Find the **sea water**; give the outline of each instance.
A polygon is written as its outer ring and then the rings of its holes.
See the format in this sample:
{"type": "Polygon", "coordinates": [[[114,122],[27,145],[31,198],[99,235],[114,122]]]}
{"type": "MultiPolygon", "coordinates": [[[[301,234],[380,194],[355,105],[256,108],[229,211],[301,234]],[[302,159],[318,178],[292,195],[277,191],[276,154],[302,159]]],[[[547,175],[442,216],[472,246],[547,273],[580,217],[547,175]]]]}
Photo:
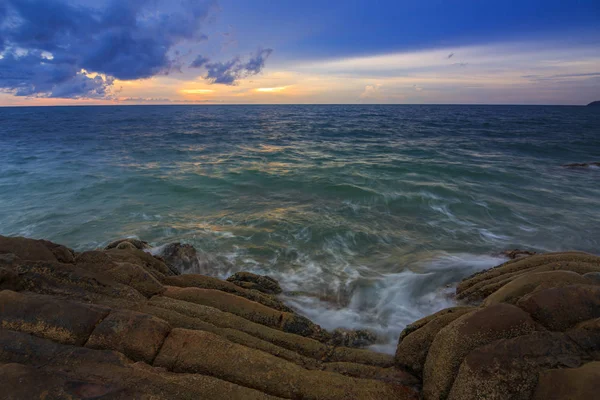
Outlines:
{"type": "Polygon", "coordinates": [[[600,161],[600,112],[586,107],[514,106],[348,106],[133,106],[24,108],[0,108],[0,234],[48,239],[81,250],[97,248],[119,237],[138,237],[156,246],[175,241],[194,244],[212,275],[224,278],[237,271],[250,271],[278,278],[285,291],[284,301],[325,328],[367,328],[378,332],[383,340],[374,348],[392,353],[400,330],[418,318],[453,304],[453,284],[470,274],[503,262],[501,251],[518,247],[541,252],[574,249],[600,254],[600,168],[562,168],[565,163],[600,161]]]}

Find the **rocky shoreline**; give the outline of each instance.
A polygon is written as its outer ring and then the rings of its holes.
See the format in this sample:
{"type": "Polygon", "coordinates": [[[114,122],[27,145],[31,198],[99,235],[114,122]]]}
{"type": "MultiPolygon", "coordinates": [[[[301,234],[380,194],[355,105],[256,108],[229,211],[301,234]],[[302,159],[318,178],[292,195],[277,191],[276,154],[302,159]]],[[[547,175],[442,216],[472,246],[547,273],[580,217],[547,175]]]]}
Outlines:
{"type": "Polygon", "coordinates": [[[359,348],[375,340],[367,331],[326,331],[281,302],[276,295],[282,291],[275,279],[239,272],[225,281],[197,273],[204,271],[193,247],[176,243],[163,247],[159,255],[150,254],[148,243],[130,238],[114,242],[104,249],[79,253],[49,241],[0,236],[0,377],[3,399],[278,399],[589,399],[595,397],[600,379],[600,257],[578,252],[543,254],[515,251],[513,260],[465,279],[457,287],[457,297],[463,305],[435,313],[408,326],[401,334],[395,357],[359,348]]]}

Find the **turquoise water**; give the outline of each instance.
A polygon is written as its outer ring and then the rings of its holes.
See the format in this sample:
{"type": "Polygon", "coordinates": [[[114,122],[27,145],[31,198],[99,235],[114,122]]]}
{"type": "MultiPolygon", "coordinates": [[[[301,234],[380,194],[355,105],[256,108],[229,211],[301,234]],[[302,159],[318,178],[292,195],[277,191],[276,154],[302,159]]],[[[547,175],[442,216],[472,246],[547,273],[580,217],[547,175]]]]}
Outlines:
{"type": "Polygon", "coordinates": [[[452,303],[447,285],[473,272],[502,262],[499,251],[517,247],[540,251],[576,249],[600,254],[600,168],[566,169],[561,164],[600,160],[600,112],[583,107],[477,106],[148,106],[140,107],[5,108],[0,113],[0,234],[45,238],[81,250],[95,248],[119,237],[136,236],[157,246],[177,240],[195,245],[209,265],[211,274],[223,277],[241,269],[268,274],[280,280],[285,290],[305,293],[285,296],[286,302],[326,327],[370,327],[389,339],[378,348],[390,352],[400,330],[413,320],[452,303]]]}

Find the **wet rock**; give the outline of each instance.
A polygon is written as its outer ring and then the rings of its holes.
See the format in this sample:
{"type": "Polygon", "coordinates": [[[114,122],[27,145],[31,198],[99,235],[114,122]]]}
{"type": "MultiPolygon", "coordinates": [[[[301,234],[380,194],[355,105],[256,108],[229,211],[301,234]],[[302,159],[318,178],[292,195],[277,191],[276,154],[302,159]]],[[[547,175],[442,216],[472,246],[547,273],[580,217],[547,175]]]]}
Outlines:
{"type": "Polygon", "coordinates": [[[464,358],[473,350],[501,339],[513,338],[531,333],[537,330],[537,325],[530,316],[517,307],[502,303],[465,314],[444,327],[436,336],[429,350],[423,372],[423,393],[425,398],[433,400],[446,399],[452,387],[455,377],[464,358]]]}
{"type": "Polygon", "coordinates": [[[525,257],[538,254],[535,252],[524,250],[518,249],[515,249],[511,250],[506,250],[501,254],[505,256],[512,260],[525,257]]]}
{"type": "Polygon", "coordinates": [[[183,275],[164,277],[163,283],[170,286],[187,287],[195,287],[205,289],[214,289],[237,295],[262,304],[280,311],[293,312],[293,310],[274,297],[254,290],[245,289],[230,282],[208,276],[196,274],[187,274],[183,275]]]}
{"type": "Polygon", "coordinates": [[[465,314],[477,309],[473,307],[456,307],[447,309],[441,311],[407,326],[401,334],[395,355],[395,366],[406,369],[421,377],[429,349],[439,331],[458,318],[465,314]]]}
{"type": "Polygon", "coordinates": [[[521,299],[517,304],[521,308],[530,314],[538,322],[548,329],[555,331],[564,331],[572,327],[581,322],[596,318],[600,318],[600,286],[594,285],[572,285],[542,290],[531,294],[521,299]]]}
{"type": "Polygon", "coordinates": [[[354,330],[340,328],[333,330],[329,343],[334,346],[340,346],[358,348],[366,347],[376,343],[378,339],[378,335],[374,332],[366,329],[354,330]]]}
{"type": "Polygon", "coordinates": [[[257,290],[264,293],[274,295],[282,293],[282,290],[277,281],[271,277],[259,275],[247,272],[239,272],[227,278],[227,281],[231,282],[243,288],[257,290]]]}
{"type": "Polygon", "coordinates": [[[172,243],[162,247],[161,248],[158,254],[172,270],[177,272],[179,274],[208,274],[211,272],[207,260],[200,258],[196,249],[191,245],[178,243],[172,243]]]}
{"type": "Polygon", "coordinates": [[[143,250],[152,248],[147,242],[137,239],[133,238],[123,238],[125,239],[120,239],[112,242],[107,245],[103,250],[118,249],[126,250],[130,249],[134,249],[143,250]]]}

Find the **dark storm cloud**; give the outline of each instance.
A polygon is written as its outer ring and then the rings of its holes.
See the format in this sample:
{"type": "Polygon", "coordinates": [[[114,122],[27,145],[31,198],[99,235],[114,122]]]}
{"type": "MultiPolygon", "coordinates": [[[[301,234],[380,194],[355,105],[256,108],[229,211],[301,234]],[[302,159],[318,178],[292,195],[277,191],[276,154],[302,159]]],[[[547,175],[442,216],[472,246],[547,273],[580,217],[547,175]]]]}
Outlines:
{"type": "Polygon", "coordinates": [[[114,79],[131,80],[146,78],[166,73],[176,66],[177,57],[171,55],[175,46],[184,40],[195,41],[205,40],[206,36],[199,30],[213,8],[215,2],[186,0],[180,3],[180,7],[170,12],[163,12],[151,7],[157,2],[150,0],[114,0],[103,10],[73,5],[62,0],[0,0],[0,77],[0,90],[8,91],[19,96],[71,97],[101,97],[105,96],[114,79]],[[102,74],[109,78],[96,77],[90,79],[82,70],[102,74]]]}
{"type": "Polygon", "coordinates": [[[235,85],[237,80],[260,73],[264,67],[265,62],[272,52],[272,49],[261,49],[253,56],[247,62],[243,62],[239,57],[226,62],[222,62],[206,63],[205,66],[207,70],[206,79],[215,84],[235,85]]]}

